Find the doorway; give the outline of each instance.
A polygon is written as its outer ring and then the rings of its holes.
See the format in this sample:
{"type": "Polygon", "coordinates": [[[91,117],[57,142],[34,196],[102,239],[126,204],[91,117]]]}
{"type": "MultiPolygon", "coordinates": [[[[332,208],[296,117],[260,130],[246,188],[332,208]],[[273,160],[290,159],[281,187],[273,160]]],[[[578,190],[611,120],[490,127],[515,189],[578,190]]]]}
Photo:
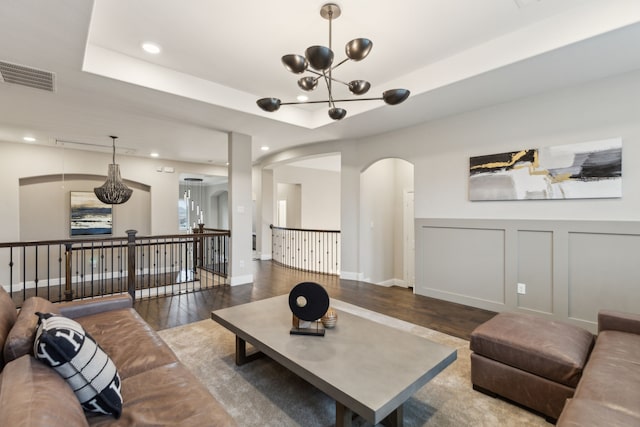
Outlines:
{"type": "Polygon", "coordinates": [[[413,198],[414,168],[412,164],[404,160],[395,158],[386,158],[374,163],[361,173],[360,182],[360,208],[359,267],[364,281],[385,286],[394,286],[411,287],[415,281],[415,263],[413,229],[413,198]]]}

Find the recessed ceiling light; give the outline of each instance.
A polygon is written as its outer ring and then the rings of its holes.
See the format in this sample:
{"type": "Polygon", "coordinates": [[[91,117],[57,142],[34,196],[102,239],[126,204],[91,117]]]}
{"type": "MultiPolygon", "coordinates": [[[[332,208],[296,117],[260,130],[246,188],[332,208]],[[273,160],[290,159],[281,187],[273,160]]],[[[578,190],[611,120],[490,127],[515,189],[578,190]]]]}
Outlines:
{"type": "Polygon", "coordinates": [[[36,138],[30,136],[27,136],[23,137],[23,140],[27,142],[35,142],[36,140],[36,138]]]}
{"type": "Polygon", "coordinates": [[[297,98],[298,101],[303,102],[307,101],[308,100],[308,96],[304,95],[298,95],[297,98]]]}
{"type": "Polygon", "coordinates": [[[144,50],[148,53],[152,54],[156,54],[160,53],[161,49],[157,44],[149,42],[146,42],[142,44],[143,51],[144,50]]]}
{"type": "Polygon", "coordinates": [[[155,158],[159,157],[159,153],[155,152],[151,152],[153,153],[150,153],[150,156],[155,158]]]}
{"type": "Polygon", "coordinates": [[[268,151],[269,149],[269,147],[267,146],[262,146],[261,149],[263,151],[268,151]]]}

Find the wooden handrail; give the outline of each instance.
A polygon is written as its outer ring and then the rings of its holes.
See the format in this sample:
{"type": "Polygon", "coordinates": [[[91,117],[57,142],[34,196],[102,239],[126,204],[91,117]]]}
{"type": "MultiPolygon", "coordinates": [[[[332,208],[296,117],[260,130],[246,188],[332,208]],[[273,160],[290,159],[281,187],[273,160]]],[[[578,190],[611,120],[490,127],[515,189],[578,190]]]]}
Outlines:
{"type": "MultiPolygon", "coordinates": [[[[110,237],[106,238],[78,239],[54,240],[9,242],[0,243],[0,248],[22,247],[56,245],[65,245],[69,244],[74,245],[99,242],[126,242],[120,246],[126,246],[127,237],[110,237]]],[[[193,238],[193,234],[168,234],[166,235],[140,236],[136,236],[136,239],[158,239],[181,238],[189,239],[193,238]]],[[[204,233],[200,236],[207,237],[221,235],[230,235],[229,230],[216,230],[218,231],[204,233]]]]}
{"type": "Polygon", "coordinates": [[[281,227],[275,226],[271,224],[270,227],[272,229],[282,230],[295,231],[313,232],[334,233],[341,233],[341,231],[339,230],[335,230],[313,229],[291,228],[285,227],[281,227]]]}
{"type": "MultiPolygon", "coordinates": [[[[198,285],[214,283],[213,275],[227,278],[228,251],[230,235],[229,230],[204,230],[202,226],[197,233],[168,234],[153,236],[137,236],[135,230],[128,230],[126,237],[110,237],[58,239],[34,241],[0,243],[0,250],[7,252],[8,265],[0,267],[2,285],[19,301],[30,295],[29,288],[38,296],[39,283],[47,282],[45,291],[48,299],[50,286],[57,287],[59,300],[71,300],[85,297],[84,288],[79,293],[77,283],[83,283],[79,287],[90,286],[89,295],[94,296],[115,292],[114,279],[118,284],[118,290],[129,292],[134,298],[141,293],[140,275],[157,274],[155,285],[194,283],[198,280],[198,285]],[[50,262],[56,262],[59,267],[57,275],[51,275],[50,262]],[[39,256],[42,251],[46,252],[44,270],[40,268],[39,256]],[[13,287],[17,276],[20,294],[14,294],[13,287]],[[184,276],[175,276],[176,266],[180,266],[178,272],[185,272],[184,276]],[[206,277],[200,277],[201,268],[208,271],[206,277]],[[50,252],[50,247],[57,247],[57,255],[50,252]],[[98,291],[94,290],[93,285],[100,287],[98,291]],[[175,252],[173,248],[179,248],[180,253],[175,252]],[[15,270],[16,265],[20,266],[20,271],[15,270]]],[[[184,289],[195,290],[192,284],[184,289]]],[[[148,281],[146,287],[153,288],[148,281]]]]}

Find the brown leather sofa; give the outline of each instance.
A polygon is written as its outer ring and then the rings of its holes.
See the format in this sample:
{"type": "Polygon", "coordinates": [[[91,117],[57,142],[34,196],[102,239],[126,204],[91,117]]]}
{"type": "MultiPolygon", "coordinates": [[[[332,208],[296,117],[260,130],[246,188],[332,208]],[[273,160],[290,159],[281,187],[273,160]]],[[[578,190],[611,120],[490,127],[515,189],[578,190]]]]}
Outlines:
{"type": "Polygon", "coordinates": [[[603,310],[598,314],[598,333],[594,349],[591,353],[575,392],[573,398],[568,400],[557,423],[560,427],[631,426],[640,426],[640,315],[603,310]]]}
{"type": "Polygon", "coordinates": [[[124,295],[67,303],[55,304],[38,297],[27,299],[18,313],[8,294],[0,286],[0,344],[3,350],[0,361],[0,426],[62,426],[236,426],[235,421],[189,370],[180,362],[172,351],[132,307],[130,295],[124,295]],[[83,411],[72,390],[56,372],[33,357],[33,343],[37,321],[36,311],[58,313],[75,320],[93,337],[114,362],[120,376],[123,401],[122,414],[118,420],[112,416],[89,414],[83,411]]]}
{"type": "Polygon", "coordinates": [[[501,313],[478,327],[471,335],[471,379],[474,389],[493,395],[501,396],[538,412],[562,427],[640,426],[640,315],[602,310],[598,317],[599,334],[594,338],[591,333],[579,327],[529,314],[519,313],[501,313]]]}

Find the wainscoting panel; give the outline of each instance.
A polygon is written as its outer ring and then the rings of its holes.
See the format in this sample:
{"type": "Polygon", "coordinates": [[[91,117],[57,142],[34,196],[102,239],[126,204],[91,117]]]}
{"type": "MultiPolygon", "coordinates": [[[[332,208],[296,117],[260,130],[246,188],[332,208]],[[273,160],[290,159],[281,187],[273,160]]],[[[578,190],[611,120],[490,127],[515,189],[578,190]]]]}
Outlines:
{"type": "Polygon", "coordinates": [[[597,313],[601,308],[640,313],[640,222],[629,221],[486,220],[482,219],[416,219],[416,281],[414,291],[418,294],[495,311],[516,311],[529,312],[582,326],[593,332],[597,331],[597,313]],[[526,284],[526,294],[517,294],[518,283],[526,284]]]}
{"type": "Polygon", "coordinates": [[[517,258],[517,282],[524,285],[526,294],[517,294],[517,304],[519,308],[543,312],[549,314],[553,314],[553,233],[548,231],[528,231],[520,230],[516,233],[518,237],[517,258]]]}
{"type": "Polygon", "coordinates": [[[595,315],[599,307],[614,307],[621,310],[638,312],[640,308],[640,236],[636,235],[584,233],[569,233],[569,316],[574,319],[592,322],[597,322],[595,315]]]}
{"type": "Polygon", "coordinates": [[[471,298],[487,303],[501,305],[505,303],[505,284],[504,269],[505,263],[504,248],[505,244],[504,230],[493,229],[431,227],[420,228],[421,235],[417,238],[426,244],[422,247],[422,255],[416,261],[416,269],[427,273],[428,280],[424,282],[424,287],[435,294],[447,294],[454,300],[458,297],[471,298]]]}

